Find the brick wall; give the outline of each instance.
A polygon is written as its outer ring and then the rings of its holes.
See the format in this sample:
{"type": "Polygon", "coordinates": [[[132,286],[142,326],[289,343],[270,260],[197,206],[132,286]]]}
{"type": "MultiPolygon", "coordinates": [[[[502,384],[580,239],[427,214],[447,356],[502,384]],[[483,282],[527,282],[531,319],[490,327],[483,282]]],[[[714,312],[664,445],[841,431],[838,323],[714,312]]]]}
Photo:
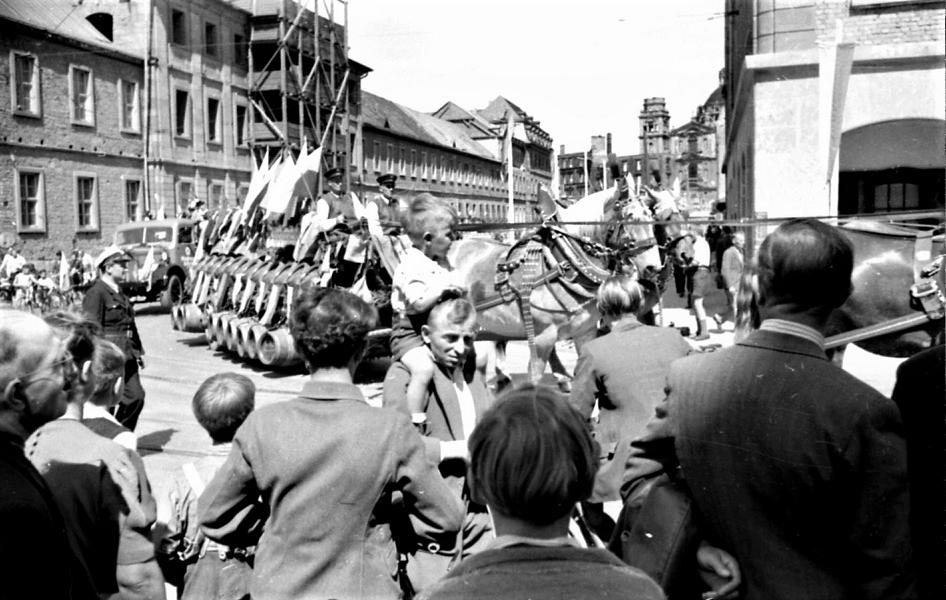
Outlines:
{"type": "Polygon", "coordinates": [[[35,37],[25,27],[3,36],[0,46],[0,233],[5,239],[22,241],[24,254],[42,263],[53,258],[57,250],[71,250],[74,246],[95,253],[111,240],[115,227],[125,219],[125,180],[142,178],[142,138],[139,119],[139,133],[123,131],[120,125],[119,79],[136,82],[141,95],[142,65],[97,53],[86,48],[35,37]],[[36,57],[40,75],[41,114],[37,117],[14,115],[11,97],[11,53],[13,49],[30,53],[36,57]],[[17,168],[39,170],[44,185],[45,229],[31,232],[18,232],[16,205],[17,168]],[[71,64],[92,70],[94,124],[89,126],[72,123],[69,84],[71,64]],[[97,187],[97,226],[92,231],[78,232],[75,184],[77,172],[94,175],[97,187]]]}
{"type": "Polygon", "coordinates": [[[849,3],[835,0],[821,0],[816,6],[816,19],[819,43],[833,41],[835,37],[835,23],[837,18],[842,17],[844,21],[845,41],[851,41],[861,45],[867,45],[935,41],[943,41],[946,24],[946,9],[941,2],[914,2],[853,6],[849,7],[849,3]]]}

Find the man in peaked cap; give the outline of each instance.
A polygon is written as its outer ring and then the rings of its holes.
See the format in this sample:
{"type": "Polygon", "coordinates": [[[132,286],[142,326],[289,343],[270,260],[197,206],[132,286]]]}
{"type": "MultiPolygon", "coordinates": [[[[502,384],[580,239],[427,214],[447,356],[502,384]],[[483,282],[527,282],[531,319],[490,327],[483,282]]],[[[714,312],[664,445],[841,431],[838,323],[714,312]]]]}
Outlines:
{"type": "Polygon", "coordinates": [[[324,171],[323,176],[329,190],[317,199],[312,211],[302,219],[299,247],[295,257],[300,259],[315,252],[315,242],[320,238],[325,238],[332,247],[328,250],[334,258],[333,263],[335,267],[334,284],[343,287],[350,287],[366,257],[366,243],[359,231],[364,211],[354,194],[344,194],[342,190],[344,173],[342,168],[335,167],[324,171]]]}
{"type": "Polygon", "coordinates": [[[367,226],[370,233],[376,236],[396,234],[398,229],[394,224],[399,224],[402,208],[394,193],[397,176],[389,173],[378,176],[379,193],[370,197],[366,204],[366,212],[367,226]]]}
{"type": "Polygon", "coordinates": [[[101,252],[95,262],[99,275],[87,292],[81,309],[92,321],[102,326],[104,336],[117,345],[125,353],[124,393],[115,415],[116,419],[129,430],[134,430],[143,407],[145,394],[140,382],[139,367],[143,367],[143,348],[136,324],[133,306],[121,291],[119,285],[126,277],[126,264],[131,259],[119,247],[112,245],[101,252]]]}

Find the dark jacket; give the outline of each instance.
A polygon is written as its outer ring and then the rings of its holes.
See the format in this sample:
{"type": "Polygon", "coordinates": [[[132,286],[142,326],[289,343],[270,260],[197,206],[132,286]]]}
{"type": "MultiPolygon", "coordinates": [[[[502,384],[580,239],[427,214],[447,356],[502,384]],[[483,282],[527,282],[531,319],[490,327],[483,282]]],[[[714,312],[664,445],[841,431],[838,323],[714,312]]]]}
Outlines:
{"type": "Polygon", "coordinates": [[[943,504],[946,494],[946,391],[943,386],[946,381],[946,347],[940,345],[914,355],[899,366],[892,399],[901,411],[906,435],[911,497],[911,532],[918,572],[918,587],[921,598],[938,599],[946,596],[946,521],[943,504]]]}
{"type": "Polygon", "coordinates": [[[564,547],[539,547],[522,545],[499,549],[486,550],[464,560],[440,582],[420,596],[426,600],[461,600],[487,598],[494,600],[525,600],[529,599],[564,600],[583,598],[620,598],[630,600],[661,600],[665,597],[658,585],[641,571],[628,567],[605,550],[564,547]]]}
{"type": "Polygon", "coordinates": [[[34,598],[94,600],[98,597],[87,568],[71,549],[65,524],[56,502],[42,477],[24,455],[22,440],[0,431],[0,540],[0,578],[3,598],[34,598]]]}
{"type": "Polygon", "coordinates": [[[638,484],[657,473],[681,469],[699,514],[704,539],[733,554],[742,567],[746,600],[914,598],[914,578],[908,525],[909,501],[903,428],[896,406],[877,391],[833,365],[815,344],[800,337],[758,330],[737,345],[711,354],[697,354],[673,363],[668,379],[668,395],[644,435],[635,442],[621,493],[627,498],[638,484]]]}
{"type": "Polygon", "coordinates": [[[134,309],[131,302],[121,292],[116,292],[100,279],[96,279],[85,295],[82,306],[83,312],[94,322],[102,326],[105,337],[116,344],[125,354],[128,360],[136,359],[144,353],[136,323],[134,309]]]}
{"type": "Polygon", "coordinates": [[[370,407],[354,385],[308,381],[299,397],[258,409],[251,414],[237,432],[229,457],[197,502],[202,528],[209,538],[229,546],[248,546],[258,542],[250,594],[256,599],[337,598],[397,598],[401,592],[395,580],[396,553],[390,527],[392,493],[401,492],[408,500],[412,528],[422,539],[450,547],[462,522],[462,507],[427,459],[424,446],[407,417],[395,411],[370,407]]]}

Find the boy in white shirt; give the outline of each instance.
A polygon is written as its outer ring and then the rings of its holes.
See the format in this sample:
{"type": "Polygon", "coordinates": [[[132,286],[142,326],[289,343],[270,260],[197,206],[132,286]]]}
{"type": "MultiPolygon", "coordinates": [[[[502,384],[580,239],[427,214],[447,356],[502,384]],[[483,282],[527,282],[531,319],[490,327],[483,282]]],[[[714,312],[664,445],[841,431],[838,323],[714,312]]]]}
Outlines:
{"type": "Polygon", "coordinates": [[[391,302],[392,308],[397,316],[391,332],[391,350],[394,361],[400,359],[410,372],[411,377],[407,390],[407,402],[414,424],[421,425],[427,419],[423,404],[427,389],[433,375],[434,364],[429,350],[420,335],[420,328],[425,324],[431,308],[443,299],[466,295],[466,287],[452,271],[446,256],[456,236],[454,229],[457,217],[452,207],[428,193],[423,193],[413,199],[404,218],[406,232],[412,243],[400,260],[393,277],[391,302]]]}

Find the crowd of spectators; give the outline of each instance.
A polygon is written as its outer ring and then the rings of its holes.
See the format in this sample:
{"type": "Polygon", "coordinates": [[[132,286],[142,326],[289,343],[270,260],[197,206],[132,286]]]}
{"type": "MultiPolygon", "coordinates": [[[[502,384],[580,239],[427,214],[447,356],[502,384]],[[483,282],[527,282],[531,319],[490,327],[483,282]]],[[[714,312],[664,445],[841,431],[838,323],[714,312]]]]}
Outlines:
{"type": "Polygon", "coordinates": [[[155,540],[156,503],[132,433],[108,417],[123,394],[125,354],[88,321],[66,313],[40,318],[4,308],[0,320],[0,569],[6,598],[163,598],[165,581],[183,598],[600,598],[942,598],[942,536],[929,534],[943,514],[926,454],[943,456],[942,442],[926,426],[942,416],[943,348],[904,363],[892,401],[836,367],[826,356],[822,331],[832,310],[848,298],[853,261],[851,246],[835,229],[813,220],[787,221],[766,238],[757,253],[762,327],[737,345],[710,353],[697,352],[675,330],[643,325],[637,319],[642,290],[630,277],[615,275],[599,288],[596,303],[610,331],[581,349],[571,396],[542,387],[520,385],[494,398],[475,365],[476,310],[451,282],[446,261],[455,215],[428,197],[408,209],[407,225],[418,251],[411,270],[394,277],[405,304],[400,340],[421,351],[434,368],[421,378],[400,352],[384,379],[382,408],[371,408],[352,381],[378,317],[375,306],[344,290],[311,286],[297,291],[289,329],[310,373],[297,398],[256,408],[254,383],[237,373],[214,374],[199,386],[192,401],[194,416],[213,442],[210,455],[184,466],[169,495],[170,519],[155,540]],[[617,522],[610,521],[601,506],[610,500],[624,503],[617,522]]]}

